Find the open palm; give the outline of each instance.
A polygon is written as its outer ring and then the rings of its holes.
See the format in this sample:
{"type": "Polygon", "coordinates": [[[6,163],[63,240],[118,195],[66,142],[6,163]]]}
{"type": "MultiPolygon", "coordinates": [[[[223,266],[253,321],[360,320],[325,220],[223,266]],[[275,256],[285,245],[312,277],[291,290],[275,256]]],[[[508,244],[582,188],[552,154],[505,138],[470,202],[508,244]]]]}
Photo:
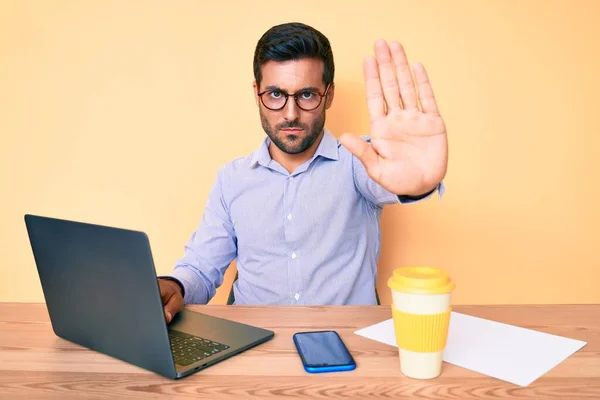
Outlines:
{"type": "Polygon", "coordinates": [[[445,123],[440,115],[426,71],[422,64],[415,64],[414,69],[416,89],[403,47],[398,42],[392,42],[390,46],[384,40],[377,40],[375,44],[375,57],[366,57],[364,63],[364,75],[368,108],[371,121],[370,144],[357,135],[345,134],[340,137],[340,142],[362,162],[371,178],[392,193],[402,195],[417,196],[430,191],[440,183],[446,174],[448,155],[447,137],[445,123]]]}

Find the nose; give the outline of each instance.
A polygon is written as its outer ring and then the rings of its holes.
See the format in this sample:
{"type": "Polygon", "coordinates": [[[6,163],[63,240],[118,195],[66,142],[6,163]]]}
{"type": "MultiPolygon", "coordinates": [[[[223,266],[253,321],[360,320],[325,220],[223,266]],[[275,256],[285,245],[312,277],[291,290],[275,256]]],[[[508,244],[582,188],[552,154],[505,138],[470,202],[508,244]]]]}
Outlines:
{"type": "Polygon", "coordinates": [[[283,111],[284,117],[287,121],[296,121],[299,117],[299,111],[300,111],[297,105],[293,96],[290,96],[287,103],[282,111],[283,111]]]}

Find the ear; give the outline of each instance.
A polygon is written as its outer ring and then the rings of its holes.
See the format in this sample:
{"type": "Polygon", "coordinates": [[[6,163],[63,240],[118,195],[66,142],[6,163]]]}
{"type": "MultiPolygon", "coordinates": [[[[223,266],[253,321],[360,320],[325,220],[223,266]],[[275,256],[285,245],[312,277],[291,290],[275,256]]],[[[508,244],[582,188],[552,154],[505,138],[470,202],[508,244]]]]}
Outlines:
{"type": "Polygon", "coordinates": [[[256,80],[253,81],[254,96],[257,107],[260,107],[259,100],[260,102],[258,95],[259,89],[257,85],[256,80]]]}
{"type": "Polygon", "coordinates": [[[330,88],[328,92],[327,91],[326,100],[325,109],[329,109],[331,107],[334,97],[335,88],[335,84],[333,83],[332,83],[330,88]]]}

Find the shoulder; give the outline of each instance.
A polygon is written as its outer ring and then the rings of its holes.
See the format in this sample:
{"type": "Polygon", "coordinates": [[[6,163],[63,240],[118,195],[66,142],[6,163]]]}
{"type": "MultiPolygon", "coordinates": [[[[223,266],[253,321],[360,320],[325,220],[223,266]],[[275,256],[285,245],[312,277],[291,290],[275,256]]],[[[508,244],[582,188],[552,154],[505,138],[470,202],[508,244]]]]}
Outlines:
{"type": "Polygon", "coordinates": [[[254,152],[247,155],[233,159],[219,167],[217,171],[217,180],[222,184],[229,186],[238,182],[243,181],[247,178],[249,173],[251,173],[254,160],[254,152]]]}
{"type": "Polygon", "coordinates": [[[219,168],[219,173],[224,176],[236,176],[241,173],[247,173],[253,169],[257,164],[259,160],[265,158],[265,153],[268,154],[268,151],[266,141],[264,138],[259,147],[245,156],[241,156],[231,160],[219,168]]]}
{"type": "Polygon", "coordinates": [[[252,154],[245,156],[236,158],[228,162],[220,167],[219,169],[222,173],[226,173],[233,174],[238,173],[242,171],[250,169],[252,161],[252,154]]]}

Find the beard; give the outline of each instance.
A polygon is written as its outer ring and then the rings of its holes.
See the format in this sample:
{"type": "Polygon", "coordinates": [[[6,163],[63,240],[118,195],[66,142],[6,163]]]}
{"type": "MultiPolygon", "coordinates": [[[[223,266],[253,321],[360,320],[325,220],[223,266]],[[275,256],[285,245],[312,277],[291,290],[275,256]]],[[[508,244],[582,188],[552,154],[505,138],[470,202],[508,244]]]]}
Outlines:
{"type": "Polygon", "coordinates": [[[261,124],[265,132],[274,144],[282,151],[288,154],[298,154],[304,152],[313,145],[323,130],[325,123],[325,108],[322,112],[312,123],[310,127],[297,121],[290,121],[279,124],[273,129],[260,109],[261,124]],[[297,135],[284,135],[279,131],[286,128],[299,128],[309,133],[304,138],[297,135]]]}

